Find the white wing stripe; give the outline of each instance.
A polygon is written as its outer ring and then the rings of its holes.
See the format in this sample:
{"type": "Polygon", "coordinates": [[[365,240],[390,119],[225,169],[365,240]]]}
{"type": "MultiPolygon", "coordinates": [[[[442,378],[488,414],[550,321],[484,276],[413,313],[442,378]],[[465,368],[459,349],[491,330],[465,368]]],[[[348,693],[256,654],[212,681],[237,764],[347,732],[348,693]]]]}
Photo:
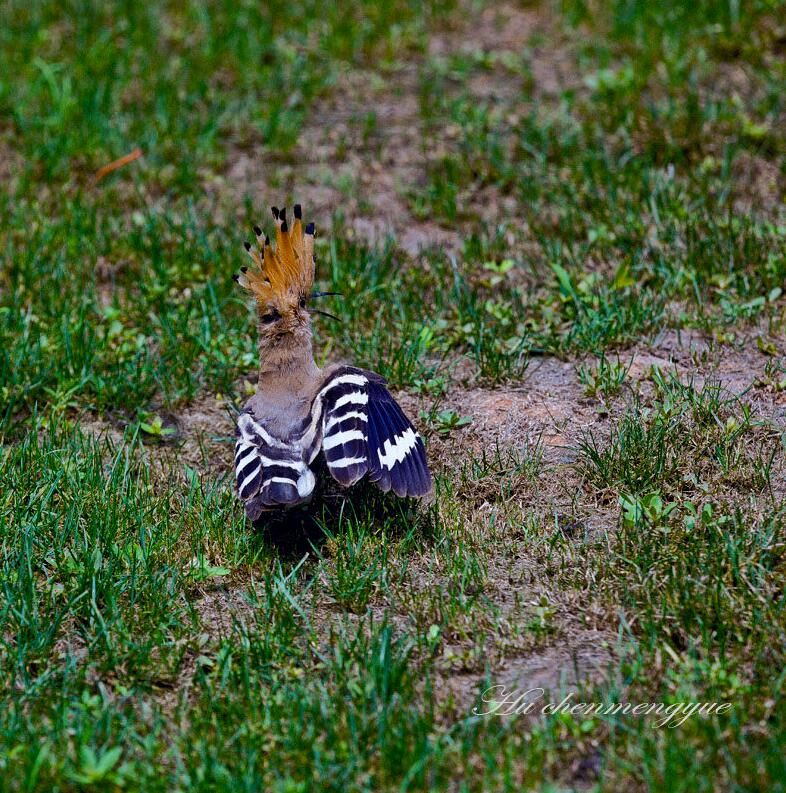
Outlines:
{"type": "Polygon", "coordinates": [[[368,403],[368,395],[363,392],[352,392],[339,398],[332,407],[334,411],[339,409],[345,405],[350,404],[357,404],[364,405],[368,403]]]}
{"type": "Polygon", "coordinates": [[[320,396],[322,396],[336,386],[345,384],[348,385],[364,386],[369,382],[365,376],[354,374],[345,374],[331,380],[326,386],[321,389],[320,396]]]}
{"type": "Polygon", "coordinates": [[[280,483],[287,484],[293,487],[297,487],[297,481],[286,477],[271,477],[266,479],[262,485],[260,490],[265,488],[273,483],[280,483]]]}
{"type": "Polygon", "coordinates": [[[362,431],[353,429],[354,430],[346,430],[325,438],[323,442],[323,450],[327,451],[337,446],[339,446],[354,440],[366,440],[366,436],[362,431]]]}
{"type": "Polygon", "coordinates": [[[332,469],[349,467],[349,466],[362,464],[366,462],[366,457],[352,457],[350,458],[343,458],[329,463],[329,468],[332,469]]]}
{"type": "Polygon", "coordinates": [[[305,468],[305,464],[299,460],[289,460],[268,458],[259,453],[258,458],[264,466],[282,466],[294,469],[299,472],[303,472],[305,468]]]}
{"type": "Polygon", "coordinates": [[[244,442],[238,442],[235,458],[236,466],[239,467],[243,461],[248,457],[250,452],[253,452],[255,448],[252,444],[244,442]]]}
{"type": "MultiPolygon", "coordinates": [[[[312,409],[311,420],[299,441],[304,450],[311,449],[312,444],[316,436],[319,423],[322,418],[322,399],[319,395],[315,400],[312,409]]],[[[310,463],[314,456],[316,451],[311,456],[310,463]]]]}
{"type": "MultiPolygon", "coordinates": [[[[284,459],[270,458],[261,453],[258,448],[255,448],[256,454],[254,458],[254,463],[258,462],[265,466],[279,466],[292,468],[299,472],[303,472],[306,468],[305,464],[302,460],[294,459],[284,459]]],[[[246,455],[248,459],[244,458],[236,462],[236,470],[240,471],[251,464],[252,455],[246,455]]]]}
{"type": "Polygon", "coordinates": [[[400,463],[416,445],[418,437],[417,433],[410,427],[405,432],[398,436],[395,436],[392,440],[388,439],[384,441],[384,451],[378,448],[377,453],[379,457],[380,464],[391,470],[395,464],[400,463]]]}

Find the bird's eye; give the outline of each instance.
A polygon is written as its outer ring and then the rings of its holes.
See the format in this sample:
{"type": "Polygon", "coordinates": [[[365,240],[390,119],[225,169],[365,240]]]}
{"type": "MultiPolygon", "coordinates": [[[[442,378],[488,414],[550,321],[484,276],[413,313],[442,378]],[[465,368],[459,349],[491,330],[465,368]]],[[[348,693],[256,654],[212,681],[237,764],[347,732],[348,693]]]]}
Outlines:
{"type": "Polygon", "coordinates": [[[281,318],[278,311],[274,310],[260,316],[260,321],[264,324],[270,324],[281,318]]]}
{"type": "Polygon", "coordinates": [[[307,304],[306,298],[305,297],[301,297],[299,303],[299,305],[301,309],[305,309],[307,304]]]}

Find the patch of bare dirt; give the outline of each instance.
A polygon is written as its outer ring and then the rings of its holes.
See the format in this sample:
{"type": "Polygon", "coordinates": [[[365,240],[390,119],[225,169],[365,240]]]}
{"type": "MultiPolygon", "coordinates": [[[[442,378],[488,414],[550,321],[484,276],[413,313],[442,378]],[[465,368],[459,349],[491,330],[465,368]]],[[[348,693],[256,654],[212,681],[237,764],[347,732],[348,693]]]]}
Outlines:
{"type": "MultiPolygon", "coordinates": [[[[225,180],[234,192],[251,198],[261,208],[279,200],[282,193],[294,195],[306,206],[309,216],[324,230],[335,212],[341,211],[357,235],[373,244],[394,234],[400,247],[414,256],[423,249],[437,246],[451,252],[461,247],[461,232],[413,215],[406,193],[424,181],[433,142],[424,129],[419,97],[421,73],[428,79],[429,59],[459,54],[487,53],[494,56],[492,66],[471,79],[469,90],[480,98],[489,99],[518,96],[525,90],[535,95],[557,94],[570,78],[570,57],[555,43],[529,51],[532,76],[526,82],[502,64],[505,55],[522,56],[535,33],[553,26],[543,10],[504,3],[466,14],[461,23],[448,30],[436,31],[430,38],[426,58],[413,58],[387,73],[383,82],[374,71],[353,70],[341,75],[341,89],[315,104],[290,160],[282,161],[254,148],[235,151],[231,156],[225,180]]],[[[506,207],[494,202],[496,215],[505,214],[506,207]]]]}
{"type": "Polygon", "coordinates": [[[733,168],[736,190],[734,208],[736,212],[743,214],[754,212],[771,213],[774,207],[782,203],[782,199],[786,194],[786,180],[777,163],[762,156],[746,151],[740,151],[733,161],[733,168]]]}
{"type": "Polygon", "coordinates": [[[525,656],[511,658],[498,668],[490,671],[488,677],[468,674],[455,675],[442,680],[436,695],[453,701],[457,709],[463,707],[467,715],[477,707],[480,713],[488,712],[490,706],[482,701],[487,682],[498,687],[484,697],[500,701],[505,697],[512,699],[530,692],[525,701],[537,702],[535,713],[552,700],[555,704],[567,692],[577,692],[580,687],[589,686],[607,678],[615,657],[614,648],[617,639],[609,632],[577,629],[559,643],[550,645],[525,656]]]}
{"type": "Polygon", "coordinates": [[[532,78],[525,84],[520,79],[496,70],[473,77],[470,86],[473,93],[481,99],[510,98],[521,95],[522,88],[526,94],[541,97],[556,96],[576,81],[575,65],[567,42],[562,41],[562,36],[556,29],[547,11],[537,6],[523,8],[507,2],[487,5],[477,17],[469,16],[457,30],[432,36],[429,41],[428,53],[432,57],[446,58],[456,54],[471,56],[481,53],[490,55],[497,61],[504,61],[507,55],[520,56],[526,53],[532,78]],[[548,33],[548,44],[532,44],[544,33],[548,33]]]}
{"type": "MultiPolygon", "coordinates": [[[[506,445],[521,446],[540,438],[548,450],[554,451],[545,458],[551,462],[571,461],[570,448],[588,431],[607,425],[615,404],[624,408],[626,391],[608,404],[586,396],[574,363],[551,358],[534,359],[519,385],[501,388],[477,388],[451,391],[445,405],[472,419],[472,423],[463,434],[462,446],[478,450],[496,442],[506,445]]],[[[742,396],[762,415],[776,419],[783,418],[786,407],[786,392],[768,385],[767,363],[777,357],[786,358],[786,345],[780,339],[770,339],[775,354],[765,354],[757,347],[756,339],[761,333],[755,329],[735,346],[713,345],[698,331],[666,331],[652,347],[641,345],[619,353],[619,361],[626,368],[629,387],[639,388],[651,380],[653,371],[658,369],[666,379],[672,372],[683,382],[692,381],[698,389],[708,383],[719,383],[729,395],[742,396]]]]}
{"type": "MultiPolygon", "coordinates": [[[[535,362],[520,385],[506,388],[453,391],[446,405],[474,419],[470,427],[453,433],[449,439],[432,439],[432,459],[445,460],[451,469],[471,451],[477,453],[500,446],[528,450],[536,439],[542,439],[544,468],[534,482],[525,483],[509,498],[520,503],[531,517],[579,544],[614,529],[620,516],[618,506],[593,502],[571,464],[577,443],[585,433],[604,437],[613,422],[629,405],[635,391],[645,394],[652,389],[652,370],[657,367],[666,377],[671,371],[685,383],[692,379],[699,389],[703,383],[718,382],[729,395],[739,396],[759,416],[784,426],[786,395],[761,385],[768,359],[753,342],[718,346],[698,331],[668,331],[651,347],[641,346],[620,354],[621,363],[629,367],[627,388],[607,404],[586,397],[573,364],[546,358],[535,362]]],[[[586,599],[585,595],[553,578],[548,555],[517,540],[515,510],[512,524],[503,506],[493,500],[474,504],[474,515],[498,514],[501,537],[488,539],[496,551],[490,555],[485,594],[499,611],[498,624],[512,636],[530,604],[546,603],[553,612],[552,635],[528,649],[526,641],[489,637],[488,670],[449,671],[439,682],[437,697],[468,713],[486,682],[522,690],[533,688],[574,691],[582,684],[602,681],[619,648],[604,609],[586,599]]],[[[582,579],[580,568],[571,573],[577,585],[582,579]]],[[[751,339],[760,332],[754,328],[751,339]]]]}
{"type": "Polygon", "coordinates": [[[12,147],[8,141],[0,139],[0,179],[3,183],[9,195],[13,195],[16,188],[15,186],[19,176],[23,171],[24,160],[20,154],[12,147]]]}
{"type": "Polygon", "coordinates": [[[786,415],[786,391],[777,389],[777,379],[766,372],[768,366],[777,361],[786,359],[786,341],[778,334],[771,334],[763,321],[738,331],[734,344],[719,344],[697,330],[669,330],[663,333],[652,347],[638,346],[621,358],[623,362],[632,357],[631,376],[641,380],[647,380],[654,365],[665,375],[673,370],[683,382],[691,382],[698,388],[717,382],[729,396],[742,397],[759,416],[782,423],[786,415]]]}
{"type": "Polygon", "coordinates": [[[550,358],[536,359],[527,371],[520,385],[502,389],[475,389],[451,394],[448,404],[463,415],[471,416],[473,420],[468,435],[483,448],[494,441],[504,445],[515,445],[540,439],[555,453],[548,457],[553,462],[564,460],[567,447],[576,441],[580,434],[597,420],[596,406],[585,398],[572,364],[550,358]]]}
{"type": "Polygon", "coordinates": [[[227,404],[214,396],[210,396],[192,405],[179,415],[183,445],[179,451],[179,459],[208,476],[213,476],[231,471],[234,461],[235,425],[227,404]]]}

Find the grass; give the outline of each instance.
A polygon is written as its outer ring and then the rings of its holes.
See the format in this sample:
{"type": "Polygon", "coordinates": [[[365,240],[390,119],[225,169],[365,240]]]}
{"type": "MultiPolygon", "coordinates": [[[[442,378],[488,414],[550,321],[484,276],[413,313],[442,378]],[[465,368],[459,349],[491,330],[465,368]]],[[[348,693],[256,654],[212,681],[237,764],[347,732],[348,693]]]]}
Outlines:
{"type": "Polygon", "coordinates": [[[482,2],[242,3],[55,4],[7,3],[0,41],[0,785],[7,790],[727,790],[784,789],[786,646],[782,419],[786,260],[783,4],[780,0],[681,3],[610,0],[547,2],[501,9],[482,2]],[[232,415],[254,387],[256,352],[252,312],[232,284],[253,223],[267,223],[266,203],[318,205],[318,288],[343,293],[325,303],[343,322],[316,321],[318,359],[347,359],[387,376],[426,436],[436,477],[434,502],[414,508],[367,494],[322,517],[313,533],[283,538],[250,529],[231,488],[232,415]],[[489,684],[527,685],[545,666],[554,703],[569,691],[584,702],[731,702],[730,711],[663,729],[639,715],[482,717],[471,711],[489,684]],[[370,243],[353,221],[394,215],[391,233],[370,243]],[[675,358],[675,370],[633,368],[632,352],[675,358]],[[95,171],[138,146],[145,156],[99,181],[95,171]],[[416,254],[406,236],[413,229],[431,243],[416,254]],[[247,160],[264,185],[238,177],[247,160]],[[588,651],[604,674],[583,674],[588,651]],[[436,225],[451,236],[444,246],[429,236],[436,225]]]}
{"type": "Polygon", "coordinates": [[[603,353],[599,358],[595,366],[582,364],[577,367],[577,375],[584,388],[586,395],[592,397],[601,394],[607,397],[617,395],[624,384],[631,367],[632,361],[627,366],[619,361],[608,361],[603,353]]]}

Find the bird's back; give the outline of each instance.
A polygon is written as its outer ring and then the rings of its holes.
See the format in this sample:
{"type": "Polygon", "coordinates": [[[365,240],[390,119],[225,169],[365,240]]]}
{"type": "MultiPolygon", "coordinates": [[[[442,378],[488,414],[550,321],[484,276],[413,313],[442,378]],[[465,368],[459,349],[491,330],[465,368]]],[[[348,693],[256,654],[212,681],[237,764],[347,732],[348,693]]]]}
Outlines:
{"type": "Polygon", "coordinates": [[[385,380],[374,373],[347,366],[335,366],[323,373],[312,395],[297,395],[286,411],[269,397],[253,399],[238,420],[238,441],[236,447],[236,468],[239,493],[252,520],[269,508],[287,508],[307,502],[312,497],[316,480],[311,467],[319,453],[323,453],[330,474],[341,486],[350,487],[366,476],[385,492],[392,490],[399,496],[422,496],[432,488],[422,440],[385,387],[385,380]],[[300,405],[304,397],[307,403],[305,411],[300,405]],[[267,410],[277,411],[272,417],[267,410]]]}

